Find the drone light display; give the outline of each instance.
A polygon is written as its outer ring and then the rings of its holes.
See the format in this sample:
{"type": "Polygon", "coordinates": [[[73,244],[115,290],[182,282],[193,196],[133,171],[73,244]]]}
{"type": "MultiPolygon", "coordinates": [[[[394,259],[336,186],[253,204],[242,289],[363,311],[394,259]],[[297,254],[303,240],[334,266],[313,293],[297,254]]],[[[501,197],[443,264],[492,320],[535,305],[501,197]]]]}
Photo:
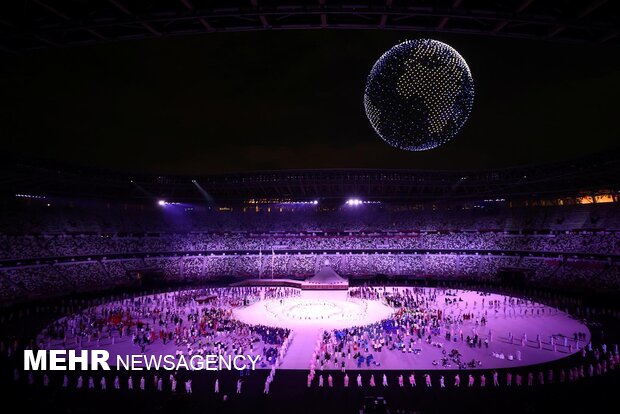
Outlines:
{"type": "Polygon", "coordinates": [[[364,103],[367,116],[372,126],[380,137],[390,145],[407,151],[421,151],[435,148],[451,140],[458,132],[466,121],[472,109],[474,94],[474,84],[468,65],[458,52],[448,45],[439,41],[427,39],[405,41],[393,47],[380,57],[373,67],[368,77],[365,89],[364,103]]]}

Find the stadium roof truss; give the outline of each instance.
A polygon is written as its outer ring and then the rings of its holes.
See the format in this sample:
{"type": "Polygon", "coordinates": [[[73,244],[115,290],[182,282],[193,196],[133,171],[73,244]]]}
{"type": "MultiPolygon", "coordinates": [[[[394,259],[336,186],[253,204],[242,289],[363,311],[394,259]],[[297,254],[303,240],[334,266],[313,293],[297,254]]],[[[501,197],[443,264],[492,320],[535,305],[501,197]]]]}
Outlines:
{"type": "Polygon", "coordinates": [[[488,36],[579,43],[603,44],[612,46],[620,44],[619,29],[619,2],[610,0],[498,0],[493,2],[477,0],[381,0],[353,1],[319,0],[309,1],[237,0],[15,0],[2,2],[0,16],[0,50],[10,53],[41,49],[112,42],[135,39],[156,38],[213,33],[265,30],[309,29],[370,29],[481,35],[488,36]]]}

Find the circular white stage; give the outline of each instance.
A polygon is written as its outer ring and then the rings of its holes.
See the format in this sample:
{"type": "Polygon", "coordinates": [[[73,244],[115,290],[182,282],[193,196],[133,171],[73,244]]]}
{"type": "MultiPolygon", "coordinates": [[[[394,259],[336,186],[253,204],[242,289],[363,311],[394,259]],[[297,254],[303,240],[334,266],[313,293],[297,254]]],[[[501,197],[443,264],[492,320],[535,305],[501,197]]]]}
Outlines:
{"type": "Polygon", "coordinates": [[[364,300],[347,297],[347,291],[340,290],[338,291],[302,291],[301,296],[279,300],[275,299],[262,300],[247,307],[234,309],[233,314],[238,320],[250,324],[263,324],[293,329],[308,328],[318,328],[329,329],[363,325],[379,321],[389,317],[395,310],[379,301],[371,300],[364,300]]]}

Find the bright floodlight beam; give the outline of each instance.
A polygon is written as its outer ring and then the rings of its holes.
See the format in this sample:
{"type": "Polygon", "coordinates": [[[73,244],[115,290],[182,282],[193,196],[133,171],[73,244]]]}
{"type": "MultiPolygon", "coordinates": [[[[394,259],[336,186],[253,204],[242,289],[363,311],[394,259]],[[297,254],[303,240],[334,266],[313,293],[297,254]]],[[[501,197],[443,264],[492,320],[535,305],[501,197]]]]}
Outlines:
{"type": "Polygon", "coordinates": [[[154,198],[153,194],[144,189],[144,188],[133,180],[130,180],[130,183],[144,195],[150,198],[154,198]]]}
{"type": "Polygon", "coordinates": [[[209,206],[214,205],[215,203],[214,198],[199,184],[196,180],[192,180],[192,182],[197,189],[198,191],[203,197],[209,206]]]}

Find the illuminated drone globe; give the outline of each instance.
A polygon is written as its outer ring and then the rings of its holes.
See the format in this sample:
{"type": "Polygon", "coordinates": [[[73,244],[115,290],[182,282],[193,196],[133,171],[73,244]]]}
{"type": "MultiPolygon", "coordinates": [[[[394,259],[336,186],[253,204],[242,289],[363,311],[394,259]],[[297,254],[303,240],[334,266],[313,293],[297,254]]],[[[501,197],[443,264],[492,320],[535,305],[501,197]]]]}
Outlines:
{"type": "Polygon", "coordinates": [[[374,65],[368,77],[365,89],[364,103],[367,116],[372,126],[380,137],[392,146],[405,150],[418,151],[433,149],[451,140],[458,132],[466,121],[472,108],[474,93],[473,79],[467,64],[457,51],[445,43],[434,40],[421,39],[403,42],[388,50],[374,65]]]}

